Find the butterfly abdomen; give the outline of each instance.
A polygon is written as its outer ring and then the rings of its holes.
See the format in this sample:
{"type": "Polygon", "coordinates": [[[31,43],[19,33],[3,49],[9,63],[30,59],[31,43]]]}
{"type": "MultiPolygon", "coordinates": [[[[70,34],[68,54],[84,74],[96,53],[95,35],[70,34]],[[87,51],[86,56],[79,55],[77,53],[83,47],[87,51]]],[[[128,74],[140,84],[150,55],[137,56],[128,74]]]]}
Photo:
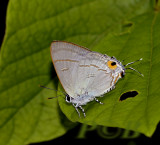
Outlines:
{"type": "Polygon", "coordinates": [[[74,98],[73,99],[72,97],[70,102],[74,104],[82,105],[86,105],[88,102],[93,101],[95,97],[87,94],[81,94],[83,95],[78,95],[74,98]]]}

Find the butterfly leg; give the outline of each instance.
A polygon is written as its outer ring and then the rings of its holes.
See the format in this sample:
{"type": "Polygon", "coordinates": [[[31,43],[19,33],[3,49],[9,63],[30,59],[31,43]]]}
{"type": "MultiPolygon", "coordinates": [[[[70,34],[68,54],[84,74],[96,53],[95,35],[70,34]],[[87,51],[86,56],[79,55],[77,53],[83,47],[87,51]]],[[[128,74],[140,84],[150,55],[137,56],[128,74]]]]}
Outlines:
{"type": "Polygon", "coordinates": [[[79,108],[80,108],[85,118],[86,116],[86,115],[83,108],[81,108],[83,107],[77,104],[73,104],[73,105],[75,108],[80,118],[80,113],[78,109],[79,108]]]}
{"type": "Polygon", "coordinates": [[[80,113],[78,109],[79,106],[74,104],[73,105],[75,108],[80,118],[80,113]]]}
{"type": "Polygon", "coordinates": [[[97,99],[98,98],[94,98],[96,102],[101,103],[99,104],[104,104],[97,99]]]}
{"type": "Polygon", "coordinates": [[[81,107],[83,106],[78,106],[82,111],[85,119],[86,115],[83,108],[81,107]]]}

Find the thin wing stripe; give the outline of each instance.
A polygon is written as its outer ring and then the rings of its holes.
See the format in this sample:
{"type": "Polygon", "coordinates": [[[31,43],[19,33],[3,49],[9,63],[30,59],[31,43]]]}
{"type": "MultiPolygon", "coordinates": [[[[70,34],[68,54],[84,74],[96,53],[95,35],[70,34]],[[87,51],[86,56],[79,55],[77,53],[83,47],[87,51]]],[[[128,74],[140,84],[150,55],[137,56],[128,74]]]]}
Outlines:
{"type": "Polygon", "coordinates": [[[63,60],[54,60],[54,64],[55,63],[59,61],[65,61],[76,62],[80,62],[76,60],[74,60],[65,59],[63,60]]]}

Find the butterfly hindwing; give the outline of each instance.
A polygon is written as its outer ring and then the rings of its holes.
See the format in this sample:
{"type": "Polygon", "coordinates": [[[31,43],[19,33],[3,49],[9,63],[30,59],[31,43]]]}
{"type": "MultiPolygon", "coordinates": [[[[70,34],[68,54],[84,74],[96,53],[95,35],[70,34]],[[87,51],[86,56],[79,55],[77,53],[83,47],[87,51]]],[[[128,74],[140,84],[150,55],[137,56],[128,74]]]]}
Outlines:
{"type": "Polygon", "coordinates": [[[86,55],[85,59],[83,59],[79,62],[78,73],[76,80],[76,87],[75,89],[77,94],[82,94],[86,92],[90,93],[90,95],[99,96],[107,92],[107,90],[111,88],[114,84],[114,78],[112,77],[112,73],[106,64],[108,60],[107,56],[105,56],[99,53],[95,52],[91,52],[86,55]]]}

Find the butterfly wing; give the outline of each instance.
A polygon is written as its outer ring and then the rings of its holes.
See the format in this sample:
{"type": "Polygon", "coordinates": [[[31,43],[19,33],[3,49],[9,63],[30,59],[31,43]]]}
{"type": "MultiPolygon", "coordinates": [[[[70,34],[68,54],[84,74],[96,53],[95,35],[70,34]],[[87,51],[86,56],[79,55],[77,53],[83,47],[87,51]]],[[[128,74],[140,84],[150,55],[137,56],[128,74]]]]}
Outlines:
{"type": "Polygon", "coordinates": [[[63,41],[53,41],[51,45],[51,50],[50,48],[51,53],[51,57],[57,74],[60,81],[64,89],[68,95],[73,97],[75,94],[75,86],[76,74],[78,73],[78,69],[80,60],[84,60],[86,55],[91,51],[85,48],[72,43],[67,42],[63,41]]]}
{"type": "Polygon", "coordinates": [[[104,55],[96,52],[93,52],[85,48],[72,43],[61,41],[54,41],[51,45],[51,55],[54,66],[60,81],[67,94],[72,97],[75,97],[82,94],[87,93],[91,96],[99,96],[105,93],[115,84],[115,79],[116,81],[118,77],[118,73],[117,75],[112,72],[107,66],[107,61],[111,58],[109,57],[104,55]]]}
{"type": "Polygon", "coordinates": [[[118,74],[113,74],[113,72],[108,68],[107,63],[108,59],[110,59],[111,58],[107,56],[96,52],[90,52],[84,57],[86,58],[82,58],[79,63],[78,72],[76,79],[75,86],[76,87],[75,89],[77,94],[82,94],[86,92],[91,96],[99,96],[105,93],[110,90],[115,83],[115,81],[118,77],[118,74]]]}

